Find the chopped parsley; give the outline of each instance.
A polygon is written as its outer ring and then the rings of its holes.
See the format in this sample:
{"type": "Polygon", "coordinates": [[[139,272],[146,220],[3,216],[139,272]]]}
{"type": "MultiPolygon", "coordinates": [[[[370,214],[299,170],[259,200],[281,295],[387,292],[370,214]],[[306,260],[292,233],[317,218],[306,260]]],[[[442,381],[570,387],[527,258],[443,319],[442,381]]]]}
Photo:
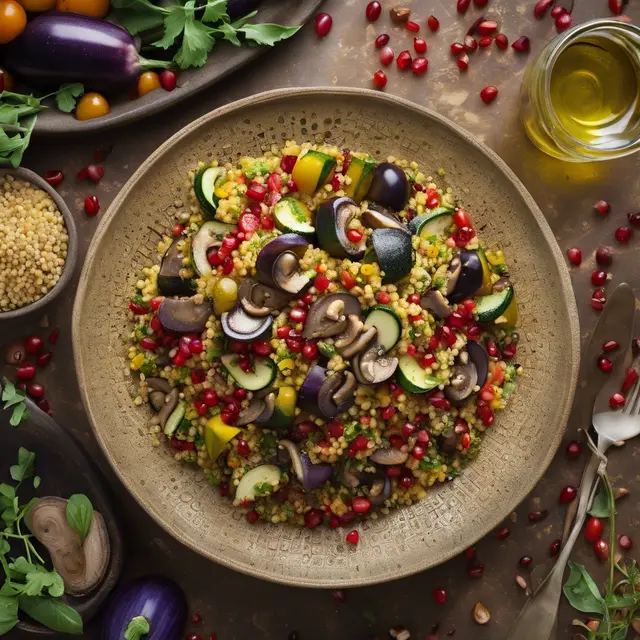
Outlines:
{"type": "Polygon", "coordinates": [[[195,439],[194,443],[197,449],[198,448],[199,448],[205,444],[205,440],[204,437],[200,436],[199,436],[195,439]]]}
{"type": "Polygon", "coordinates": [[[333,344],[321,341],[317,343],[318,348],[322,355],[328,358],[332,358],[336,354],[336,350],[333,344]]]}
{"type": "Polygon", "coordinates": [[[420,461],[419,466],[422,471],[435,471],[439,470],[442,466],[441,462],[437,460],[433,460],[426,458],[424,458],[420,461]]]}
{"type": "Polygon", "coordinates": [[[139,369],[139,372],[143,374],[147,377],[152,376],[156,362],[156,358],[152,355],[148,354],[145,354],[145,360],[139,369]]]}
{"type": "Polygon", "coordinates": [[[270,173],[270,168],[266,162],[259,161],[252,164],[245,169],[245,175],[247,179],[252,180],[259,175],[266,174],[270,173]]]}
{"type": "Polygon", "coordinates": [[[362,427],[359,423],[354,421],[345,425],[344,432],[344,436],[348,443],[349,442],[356,438],[362,431],[362,427]]]}
{"type": "Polygon", "coordinates": [[[506,264],[495,264],[497,265],[492,265],[492,269],[493,273],[500,275],[507,275],[508,273],[508,268],[506,264]]]}
{"type": "Polygon", "coordinates": [[[254,486],[254,493],[259,496],[263,496],[270,495],[274,490],[274,486],[269,483],[259,483],[254,486]]]}
{"type": "Polygon", "coordinates": [[[188,432],[191,426],[191,421],[187,418],[183,418],[179,425],[178,426],[178,430],[182,432],[188,432]]]}
{"type": "Polygon", "coordinates": [[[209,363],[213,362],[221,357],[224,353],[222,349],[219,345],[214,345],[208,346],[206,353],[206,358],[209,363]]]}
{"type": "Polygon", "coordinates": [[[271,433],[263,433],[260,440],[259,445],[259,449],[261,453],[264,457],[269,457],[275,455],[277,448],[277,444],[278,440],[275,434],[271,433]]]}

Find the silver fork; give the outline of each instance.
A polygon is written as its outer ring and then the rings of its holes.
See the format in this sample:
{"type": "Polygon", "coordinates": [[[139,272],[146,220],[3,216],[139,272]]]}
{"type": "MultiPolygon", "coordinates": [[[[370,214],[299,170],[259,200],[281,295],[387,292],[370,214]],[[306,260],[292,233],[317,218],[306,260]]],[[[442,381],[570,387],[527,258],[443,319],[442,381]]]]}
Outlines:
{"type": "Polygon", "coordinates": [[[598,395],[594,408],[593,425],[598,435],[597,449],[586,468],[582,480],[578,507],[572,530],[553,568],[524,607],[509,633],[508,640],[549,640],[556,625],[557,612],[562,591],[564,571],[585,520],[589,508],[596,493],[600,477],[606,469],[607,459],[605,454],[611,445],[618,441],[630,439],[640,434],[640,381],[636,381],[635,386],[627,393],[627,402],[622,410],[601,411],[604,397],[608,405],[612,384],[606,385],[598,395]]]}

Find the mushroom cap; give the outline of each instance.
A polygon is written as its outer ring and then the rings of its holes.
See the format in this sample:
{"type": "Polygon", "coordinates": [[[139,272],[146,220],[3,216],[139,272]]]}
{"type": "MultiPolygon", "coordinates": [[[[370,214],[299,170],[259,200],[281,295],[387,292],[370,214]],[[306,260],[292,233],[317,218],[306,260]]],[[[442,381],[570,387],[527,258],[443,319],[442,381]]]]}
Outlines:
{"type": "Polygon", "coordinates": [[[66,516],[67,500],[57,497],[45,497],[37,501],[29,511],[26,517],[27,525],[33,534],[48,550],[55,570],[59,573],[63,580],[66,593],[76,596],[86,595],[98,586],[104,577],[110,560],[110,544],[105,522],[101,514],[94,510],[92,519],[86,539],[82,543],[78,533],[68,524],[66,516]]]}

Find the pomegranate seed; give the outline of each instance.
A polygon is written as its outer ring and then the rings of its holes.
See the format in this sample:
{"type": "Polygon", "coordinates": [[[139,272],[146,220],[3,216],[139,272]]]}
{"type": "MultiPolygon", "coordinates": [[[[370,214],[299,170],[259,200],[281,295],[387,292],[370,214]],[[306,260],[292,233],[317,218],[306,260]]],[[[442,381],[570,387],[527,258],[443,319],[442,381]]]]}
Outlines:
{"type": "Polygon", "coordinates": [[[556,556],[559,552],[561,548],[562,543],[560,539],[555,539],[551,544],[549,548],[549,553],[552,557],[556,556]]]}
{"type": "Polygon", "coordinates": [[[451,53],[455,56],[457,56],[464,52],[464,45],[460,43],[456,42],[450,45],[451,53]]]}
{"type": "Polygon", "coordinates": [[[97,183],[101,180],[104,175],[104,168],[96,164],[92,164],[87,167],[87,176],[92,182],[97,183]]]}
{"type": "Polygon", "coordinates": [[[478,26],[485,20],[484,16],[481,16],[475,20],[469,28],[466,35],[474,35],[477,31],[478,26]]]}
{"type": "MultiPolygon", "coordinates": [[[[428,68],[428,60],[422,57],[419,57],[412,61],[412,72],[416,75],[424,75],[428,68]]],[[[430,209],[429,203],[426,204],[430,209]]]]}
{"type": "Polygon", "coordinates": [[[326,13],[319,13],[315,18],[315,29],[317,36],[321,38],[326,36],[330,31],[332,27],[332,19],[330,15],[326,13]]]}
{"type": "Polygon", "coordinates": [[[380,34],[376,39],[374,43],[376,48],[381,48],[387,45],[391,37],[387,34],[380,34]]]}
{"type": "Polygon", "coordinates": [[[591,278],[591,282],[594,286],[601,287],[606,283],[607,279],[607,273],[603,270],[597,270],[592,273],[591,278]]]}
{"type": "Polygon", "coordinates": [[[386,86],[387,82],[386,74],[382,70],[378,70],[373,77],[373,82],[377,88],[382,89],[386,86]]]}
{"type": "Polygon", "coordinates": [[[52,352],[49,351],[44,353],[37,358],[36,363],[38,366],[42,367],[47,366],[50,362],[52,358],[52,352]]]}
{"type": "Polygon", "coordinates": [[[158,342],[157,342],[153,339],[149,337],[146,337],[141,340],[140,345],[144,350],[148,350],[152,351],[159,347],[158,342]]]}
{"type": "Polygon", "coordinates": [[[611,208],[609,202],[602,200],[595,203],[594,208],[595,212],[601,214],[599,215],[605,216],[609,214],[611,208]]]}
{"type": "Polygon", "coordinates": [[[624,244],[628,243],[632,235],[633,231],[630,227],[623,226],[616,229],[615,234],[615,239],[620,243],[624,244]]]}
{"type": "Polygon", "coordinates": [[[440,200],[439,196],[436,194],[428,198],[427,202],[426,203],[427,208],[432,209],[437,208],[440,204],[440,200]]]}
{"type": "Polygon", "coordinates": [[[318,509],[311,509],[310,511],[306,512],[304,518],[306,526],[311,529],[315,528],[320,525],[323,519],[324,515],[322,511],[318,509]]]}
{"type": "Polygon", "coordinates": [[[467,568],[467,572],[470,578],[475,579],[479,579],[483,577],[484,571],[484,565],[480,563],[474,563],[467,568]]]}
{"type": "Polygon", "coordinates": [[[608,341],[603,344],[603,351],[608,352],[616,350],[619,348],[619,344],[614,340],[610,340],[612,341],[608,341]]]}
{"type": "Polygon", "coordinates": [[[247,512],[246,517],[247,521],[251,524],[255,524],[257,523],[259,519],[259,515],[257,511],[254,510],[247,512]]]}
{"type": "Polygon", "coordinates": [[[396,61],[397,65],[400,69],[405,70],[411,66],[412,60],[411,53],[407,50],[403,50],[398,56],[396,61]]]}
{"type": "Polygon", "coordinates": [[[441,588],[438,588],[433,591],[433,598],[436,603],[440,605],[445,605],[447,598],[447,593],[445,589],[441,588]]]}
{"type": "Polygon", "coordinates": [[[530,523],[538,522],[544,519],[548,516],[548,510],[543,510],[541,511],[536,511],[528,513],[528,519],[530,523]]]}
{"type": "Polygon", "coordinates": [[[638,213],[628,213],[627,215],[628,221],[632,226],[636,226],[640,225],[640,212],[636,212],[638,213]]]}
{"type": "Polygon", "coordinates": [[[493,41],[493,37],[489,36],[482,36],[479,40],[479,47],[481,48],[485,48],[489,47],[492,43],[493,41]]]}
{"type": "Polygon", "coordinates": [[[97,215],[100,209],[100,205],[98,197],[94,195],[85,198],[84,203],[84,210],[89,216],[93,216],[97,215]]]}
{"type": "Polygon", "coordinates": [[[30,354],[36,354],[40,352],[44,345],[44,341],[40,336],[36,335],[32,335],[27,338],[25,342],[25,351],[30,354]]]}
{"type": "Polygon", "coordinates": [[[603,523],[599,518],[595,517],[591,517],[587,522],[585,529],[585,539],[590,542],[594,542],[598,540],[601,536],[603,531],[603,523]]]}
{"type": "Polygon", "coordinates": [[[286,155],[282,157],[280,164],[282,171],[288,174],[291,174],[297,160],[297,156],[290,155],[286,155]]]}
{"type": "Polygon", "coordinates": [[[465,50],[469,53],[472,53],[476,51],[478,47],[478,43],[474,37],[470,35],[465,36],[463,45],[465,50]]]}
{"type": "Polygon", "coordinates": [[[47,413],[51,415],[49,402],[45,398],[41,398],[43,399],[38,400],[36,404],[38,408],[47,413]]]}
{"type": "Polygon", "coordinates": [[[497,47],[502,50],[506,50],[509,44],[508,39],[504,34],[500,33],[501,34],[497,34],[495,38],[495,42],[497,47]]]}
{"type": "Polygon", "coordinates": [[[460,13],[466,13],[471,3],[471,0],[457,0],[457,11],[460,13]]]}
{"type": "Polygon", "coordinates": [[[340,589],[341,590],[336,590],[332,591],[332,598],[335,602],[340,603],[344,603],[346,600],[346,596],[345,591],[340,589]]]}
{"type": "Polygon", "coordinates": [[[177,84],[177,77],[176,73],[170,70],[166,69],[159,73],[159,79],[161,87],[166,91],[171,92],[176,88],[177,84]]]}
{"type": "Polygon", "coordinates": [[[477,29],[479,34],[482,36],[488,36],[492,35],[496,31],[498,27],[498,22],[491,20],[486,20],[479,24],[477,29]]]}
{"type": "Polygon", "coordinates": [[[414,48],[417,53],[422,54],[426,53],[427,49],[427,45],[426,41],[422,38],[414,38],[414,48]]]}
{"type": "Polygon", "coordinates": [[[312,343],[308,343],[304,345],[302,352],[303,356],[306,360],[315,360],[318,355],[318,348],[316,344],[312,343]]]}
{"type": "Polygon", "coordinates": [[[530,49],[530,39],[526,36],[522,36],[512,43],[512,48],[519,52],[528,52],[530,49]]]}
{"type": "Polygon", "coordinates": [[[625,378],[622,385],[621,390],[624,393],[626,393],[634,386],[638,379],[638,374],[633,367],[628,367],[625,372],[625,378]]]}
{"type": "Polygon", "coordinates": [[[560,504],[566,504],[574,500],[577,494],[577,489],[571,486],[567,486],[562,489],[560,494],[559,499],[560,504]]]}
{"type": "Polygon", "coordinates": [[[356,513],[363,514],[367,513],[371,508],[371,504],[369,500],[363,497],[354,497],[352,500],[352,508],[356,513]]]}
{"type": "Polygon", "coordinates": [[[581,264],[582,258],[581,250],[577,248],[570,248],[567,252],[569,259],[574,265],[578,266],[581,264]]]}
{"type": "Polygon", "coordinates": [[[618,16],[623,14],[624,9],[624,4],[625,4],[624,0],[608,0],[609,8],[613,14],[618,16]]]}
{"type": "Polygon", "coordinates": [[[405,24],[406,29],[411,32],[418,32],[420,31],[420,27],[418,23],[411,21],[407,21],[405,24]]]}
{"type": "Polygon", "coordinates": [[[572,17],[570,13],[566,13],[556,18],[555,22],[556,30],[560,33],[566,30],[571,26],[572,22],[572,17]]]}
{"type": "Polygon", "coordinates": [[[251,450],[248,444],[245,440],[240,440],[238,443],[237,448],[238,454],[243,457],[247,457],[251,454],[251,450]]]}
{"type": "Polygon", "coordinates": [[[59,328],[55,328],[51,333],[49,336],[48,340],[49,344],[56,344],[59,336],[60,332],[59,328]]]}
{"type": "Polygon", "coordinates": [[[194,624],[198,624],[202,623],[202,619],[200,615],[198,613],[194,613],[191,617],[191,623],[194,624]]]}
{"type": "Polygon", "coordinates": [[[43,174],[43,178],[47,181],[46,182],[52,186],[55,186],[61,183],[64,177],[63,171],[58,170],[48,170],[43,174]]]}
{"type": "Polygon", "coordinates": [[[367,4],[365,11],[366,18],[370,22],[374,22],[378,20],[381,14],[382,8],[381,4],[377,0],[373,0],[367,4]]]}
{"type": "MultiPolygon", "coordinates": [[[[253,235],[251,234],[255,233],[260,226],[260,220],[258,216],[253,213],[243,213],[240,217],[238,221],[238,228],[246,234],[253,235]]],[[[266,189],[263,188],[266,194],[266,189]]]]}
{"type": "Polygon", "coordinates": [[[16,369],[16,375],[17,379],[22,381],[26,381],[30,380],[34,378],[36,374],[36,367],[30,364],[26,364],[21,366],[16,369]]]}
{"type": "Polygon", "coordinates": [[[568,443],[566,451],[569,458],[576,458],[580,455],[581,449],[581,443],[575,440],[568,443]]]}
{"type": "Polygon", "coordinates": [[[427,20],[427,24],[429,28],[432,32],[435,32],[439,30],[440,25],[439,21],[435,16],[431,15],[430,15],[427,20]]]}
{"type": "Polygon", "coordinates": [[[625,403],[625,397],[620,393],[616,392],[610,397],[609,402],[609,406],[613,409],[618,409],[624,407],[625,403]]]}
{"type": "Polygon", "coordinates": [[[619,540],[619,544],[622,549],[628,550],[632,548],[633,544],[632,540],[631,539],[628,535],[622,535],[619,540]]]}
{"type": "Polygon", "coordinates": [[[506,540],[509,536],[510,535],[510,531],[508,527],[503,527],[498,530],[497,534],[497,538],[502,541],[502,540],[506,540]]]}
{"type": "Polygon", "coordinates": [[[480,96],[482,100],[485,104],[489,104],[494,101],[498,94],[498,89],[494,86],[487,86],[480,92],[480,96]]]}
{"type": "Polygon", "coordinates": [[[607,358],[603,356],[598,358],[597,365],[600,370],[606,373],[610,372],[613,368],[613,363],[607,358]]]}
{"type": "Polygon", "coordinates": [[[554,20],[567,12],[565,8],[560,6],[557,6],[552,9],[550,14],[551,16],[554,20]]]}
{"type": "Polygon", "coordinates": [[[470,561],[474,560],[476,556],[476,548],[474,547],[470,547],[464,551],[464,555],[467,560],[470,561]]]}
{"type": "Polygon", "coordinates": [[[388,65],[392,63],[395,56],[394,50],[390,46],[385,46],[380,51],[379,56],[380,62],[384,65],[388,65]]]}
{"type": "Polygon", "coordinates": [[[36,399],[44,397],[45,391],[43,385],[36,383],[32,383],[27,386],[27,392],[29,396],[36,399]]]}
{"type": "Polygon", "coordinates": [[[458,58],[457,63],[457,65],[461,71],[466,71],[468,68],[469,63],[469,59],[468,54],[464,53],[458,58]]]}
{"type": "Polygon", "coordinates": [[[172,229],[172,236],[174,237],[178,237],[184,233],[185,229],[185,228],[182,224],[176,223],[172,229]]]}
{"type": "Polygon", "coordinates": [[[599,539],[594,542],[593,546],[596,556],[600,561],[605,562],[609,559],[609,543],[603,539],[599,539]]]}
{"type": "Polygon", "coordinates": [[[353,545],[357,545],[359,541],[359,535],[357,531],[356,530],[352,530],[347,534],[346,539],[347,542],[353,545]]]}
{"type": "Polygon", "coordinates": [[[414,480],[413,476],[409,476],[405,475],[400,479],[399,483],[401,487],[406,489],[410,488],[413,484],[414,480]]]}
{"type": "Polygon", "coordinates": [[[605,246],[600,246],[596,251],[595,257],[598,265],[603,266],[607,266],[611,265],[613,259],[612,252],[610,248],[605,246]]]}
{"type": "Polygon", "coordinates": [[[536,4],[534,8],[534,16],[539,20],[543,18],[546,14],[550,7],[554,4],[555,0],[539,0],[536,4]]]}
{"type": "Polygon", "coordinates": [[[294,307],[290,312],[289,316],[292,322],[296,323],[300,323],[304,324],[307,319],[307,311],[299,307],[294,307]]]}
{"type": "Polygon", "coordinates": [[[603,309],[606,302],[606,298],[603,289],[596,289],[592,295],[591,304],[594,309],[599,311],[603,309]]]}
{"type": "Polygon", "coordinates": [[[523,556],[519,561],[520,566],[524,568],[528,567],[532,564],[533,560],[530,556],[523,556]]]}
{"type": "Polygon", "coordinates": [[[262,202],[267,194],[267,189],[264,185],[256,183],[252,183],[247,190],[246,194],[248,198],[257,202],[262,202]]]}
{"type": "Polygon", "coordinates": [[[84,181],[87,180],[88,174],[86,166],[85,168],[81,169],[76,175],[76,179],[80,181],[84,181]]]}

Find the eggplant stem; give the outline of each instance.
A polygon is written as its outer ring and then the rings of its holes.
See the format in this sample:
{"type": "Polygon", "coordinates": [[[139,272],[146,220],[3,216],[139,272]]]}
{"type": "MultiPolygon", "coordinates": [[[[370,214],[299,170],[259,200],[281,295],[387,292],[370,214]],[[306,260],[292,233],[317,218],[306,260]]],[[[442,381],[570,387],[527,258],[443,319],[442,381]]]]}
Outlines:
{"type": "Polygon", "coordinates": [[[168,61],[150,60],[140,56],[139,59],[139,63],[142,69],[147,70],[151,70],[159,68],[164,69],[169,69],[176,64],[172,61],[168,61]]]}

